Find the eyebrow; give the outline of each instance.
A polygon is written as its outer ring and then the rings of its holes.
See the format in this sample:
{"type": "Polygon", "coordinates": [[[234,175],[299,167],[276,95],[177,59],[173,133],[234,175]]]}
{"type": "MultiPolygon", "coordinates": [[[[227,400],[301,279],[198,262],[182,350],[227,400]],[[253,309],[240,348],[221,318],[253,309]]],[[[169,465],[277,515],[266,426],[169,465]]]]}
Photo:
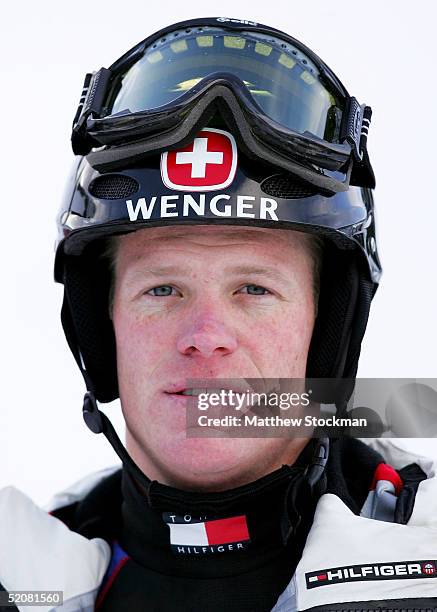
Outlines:
{"type": "Polygon", "coordinates": [[[168,265],[164,266],[147,267],[138,272],[149,274],[153,276],[166,276],[178,274],[183,273],[187,271],[187,267],[185,265],[184,267],[176,265],[168,265]]]}
{"type": "MultiPolygon", "coordinates": [[[[268,266],[264,267],[248,265],[231,266],[233,265],[224,268],[224,273],[230,276],[236,276],[240,275],[245,276],[251,276],[268,277],[273,279],[282,281],[286,280],[286,277],[274,267],[268,266]]],[[[174,265],[165,265],[161,266],[157,266],[149,267],[136,271],[135,276],[146,274],[155,277],[163,277],[184,274],[190,269],[186,266],[174,265]]]]}
{"type": "Polygon", "coordinates": [[[239,275],[261,276],[273,278],[277,280],[286,280],[284,275],[275,268],[270,266],[262,267],[256,267],[248,265],[240,266],[230,266],[224,269],[226,273],[226,270],[228,274],[239,275]]]}

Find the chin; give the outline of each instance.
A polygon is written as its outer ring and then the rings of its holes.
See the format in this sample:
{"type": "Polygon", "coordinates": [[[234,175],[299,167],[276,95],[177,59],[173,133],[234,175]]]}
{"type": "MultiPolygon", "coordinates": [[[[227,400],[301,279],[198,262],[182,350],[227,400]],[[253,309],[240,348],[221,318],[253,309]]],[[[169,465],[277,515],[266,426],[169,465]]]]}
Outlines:
{"type": "Polygon", "coordinates": [[[257,478],[256,470],[252,468],[259,464],[259,454],[253,444],[260,441],[251,439],[219,438],[187,438],[178,442],[169,454],[168,448],[165,457],[176,457],[175,463],[166,463],[164,468],[167,482],[173,486],[187,490],[218,491],[240,486],[257,478]]]}

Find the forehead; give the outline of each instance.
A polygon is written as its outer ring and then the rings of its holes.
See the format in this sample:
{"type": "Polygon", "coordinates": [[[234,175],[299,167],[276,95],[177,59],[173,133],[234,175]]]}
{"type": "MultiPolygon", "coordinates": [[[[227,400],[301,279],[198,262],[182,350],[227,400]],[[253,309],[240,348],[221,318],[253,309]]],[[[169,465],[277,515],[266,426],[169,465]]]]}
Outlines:
{"type": "MultiPolygon", "coordinates": [[[[293,252],[308,251],[311,247],[311,237],[301,232],[281,229],[258,228],[230,226],[203,226],[176,226],[142,229],[117,238],[115,247],[116,262],[121,259],[142,258],[148,256],[169,254],[174,251],[183,255],[184,251],[188,254],[196,250],[211,250],[215,247],[234,247],[238,250],[244,252],[245,246],[248,252],[256,251],[257,254],[277,254],[284,251],[293,252]]],[[[227,251],[223,251],[224,257],[227,251]]]]}

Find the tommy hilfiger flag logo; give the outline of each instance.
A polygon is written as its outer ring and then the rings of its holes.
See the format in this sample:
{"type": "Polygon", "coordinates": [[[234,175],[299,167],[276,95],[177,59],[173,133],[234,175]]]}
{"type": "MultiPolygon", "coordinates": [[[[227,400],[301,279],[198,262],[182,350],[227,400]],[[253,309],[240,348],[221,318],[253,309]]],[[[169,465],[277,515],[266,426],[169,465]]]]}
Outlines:
{"type": "Polygon", "coordinates": [[[172,551],[178,554],[207,554],[243,550],[250,541],[246,518],[244,515],[212,520],[194,518],[190,515],[183,516],[165,512],[163,516],[164,522],[168,525],[170,532],[170,543],[172,551]]]}
{"type": "Polygon", "coordinates": [[[326,581],[327,579],[327,574],[325,573],[321,573],[323,574],[309,576],[308,581],[309,583],[313,583],[317,582],[326,581]]]}
{"type": "Polygon", "coordinates": [[[428,561],[421,560],[417,561],[407,561],[372,564],[357,565],[332,568],[305,573],[307,589],[333,584],[343,583],[347,582],[403,579],[437,578],[436,565],[436,561],[428,561]]]}

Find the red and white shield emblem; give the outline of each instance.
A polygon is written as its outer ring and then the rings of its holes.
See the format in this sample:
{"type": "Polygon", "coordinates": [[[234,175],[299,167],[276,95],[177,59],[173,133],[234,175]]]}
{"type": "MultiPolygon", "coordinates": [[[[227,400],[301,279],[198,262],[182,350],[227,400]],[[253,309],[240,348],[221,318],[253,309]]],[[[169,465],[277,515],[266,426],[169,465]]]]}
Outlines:
{"type": "Polygon", "coordinates": [[[178,150],[164,152],[161,156],[161,172],[163,183],[167,188],[183,191],[209,191],[223,189],[230,185],[234,179],[237,167],[237,149],[234,137],[228,132],[212,128],[206,128],[198,134],[193,143],[178,150]]]}
{"type": "Polygon", "coordinates": [[[433,563],[429,562],[422,566],[422,570],[424,574],[430,575],[435,574],[436,570],[435,566],[433,563]]]}

